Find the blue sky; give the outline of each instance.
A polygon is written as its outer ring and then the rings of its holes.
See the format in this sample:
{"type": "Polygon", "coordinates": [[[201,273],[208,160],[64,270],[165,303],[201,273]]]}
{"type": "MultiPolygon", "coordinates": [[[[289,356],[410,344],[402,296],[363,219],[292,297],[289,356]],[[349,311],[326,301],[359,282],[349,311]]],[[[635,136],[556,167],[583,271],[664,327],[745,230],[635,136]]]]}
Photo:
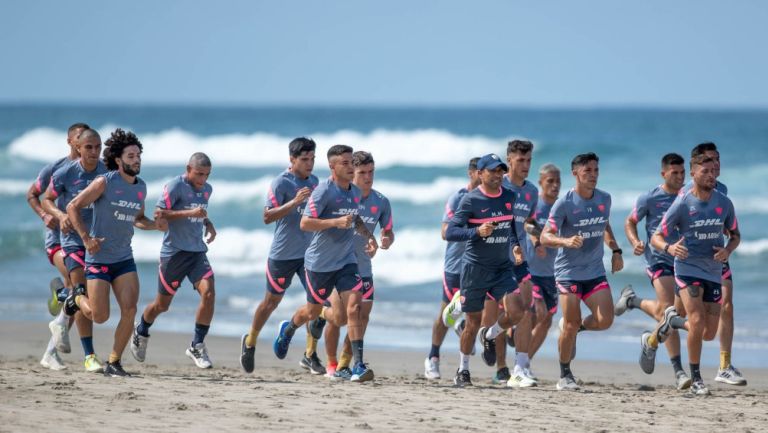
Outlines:
{"type": "Polygon", "coordinates": [[[224,104],[423,105],[600,106],[768,107],[768,55],[768,2],[739,0],[729,2],[692,0],[627,2],[617,1],[385,1],[125,1],[4,1],[0,7],[0,101],[51,102],[224,104]]]}

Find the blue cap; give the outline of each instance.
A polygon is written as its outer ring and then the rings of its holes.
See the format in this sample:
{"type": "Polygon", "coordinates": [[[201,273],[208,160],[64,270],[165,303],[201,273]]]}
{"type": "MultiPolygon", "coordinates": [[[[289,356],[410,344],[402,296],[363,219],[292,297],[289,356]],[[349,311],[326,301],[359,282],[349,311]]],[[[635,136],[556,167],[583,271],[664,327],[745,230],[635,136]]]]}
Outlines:
{"type": "Polygon", "coordinates": [[[486,169],[493,170],[500,166],[504,169],[505,172],[508,171],[508,167],[501,159],[498,155],[494,154],[488,154],[481,157],[477,164],[477,169],[480,170],[486,169]]]}

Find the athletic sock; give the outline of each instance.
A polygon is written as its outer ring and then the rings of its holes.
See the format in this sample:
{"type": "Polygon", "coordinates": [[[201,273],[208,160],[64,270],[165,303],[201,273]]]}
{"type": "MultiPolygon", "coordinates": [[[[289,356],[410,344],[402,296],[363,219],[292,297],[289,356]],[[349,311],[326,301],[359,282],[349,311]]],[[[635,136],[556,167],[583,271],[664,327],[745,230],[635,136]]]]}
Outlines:
{"type": "Polygon", "coordinates": [[[286,334],[290,336],[293,336],[295,332],[298,328],[298,325],[295,324],[292,319],[291,319],[285,331],[286,334]]]}
{"type": "Polygon", "coordinates": [[[681,361],[681,357],[678,355],[679,356],[672,357],[670,358],[673,368],[675,372],[676,373],[680,371],[683,371],[683,369],[681,361]]]}
{"type": "Polygon", "coordinates": [[[516,365],[517,366],[521,368],[527,368],[529,364],[529,357],[527,353],[517,352],[515,361],[516,365]]]}
{"type": "Polygon", "coordinates": [[[68,324],[70,316],[66,315],[65,310],[66,309],[62,308],[59,314],[54,319],[56,323],[57,324],[61,326],[68,326],[68,324]]]}
{"type": "Polygon", "coordinates": [[[691,375],[693,380],[702,380],[700,369],[700,364],[695,364],[691,363],[690,365],[691,371],[691,375]]]}
{"type": "Polygon", "coordinates": [[[720,369],[723,370],[728,368],[731,364],[731,352],[729,351],[721,351],[720,354],[720,369]]]}
{"type": "Polygon", "coordinates": [[[469,365],[470,355],[464,354],[460,352],[460,364],[459,371],[468,371],[469,369],[469,365]]]}
{"type": "Polygon", "coordinates": [[[505,330],[500,326],[498,322],[496,322],[492,327],[488,328],[484,337],[488,340],[492,340],[494,339],[505,330]]]}
{"type": "Polygon", "coordinates": [[[327,307],[323,306],[320,311],[319,316],[320,319],[326,320],[325,313],[327,309],[327,307]]]}
{"type": "Polygon", "coordinates": [[[643,299],[637,296],[632,296],[634,297],[629,298],[627,304],[630,309],[636,309],[640,308],[641,304],[641,303],[643,299]]]}
{"type": "Polygon", "coordinates": [[[109,363],[112,363],[119,362],[121,357],[118,355],[114,352],[114,351],[110,353],[108,360],[109,363]]]}
{"type": "Polygon", "coordinates": [[[93,338],[91,337],[83,337],[79,340],[81,340],[81,345],[82,345],[85,356],[91,355],[95,353],[93,345],[93,338]]]}
{"type": "Polygon", "coordinates": [[[439,360],[440,354],[440,345],[435,345],[433,344],[429,353],[428,358],[438,358],[439,360]]]}
{"type": "Polygon", "coordinates": [[[572,373],[570,367],[570,362],[564,363],[560,362],[560,368],[561,374],[560,372],[560,377],[563,378],[567,376],[572,376],[572,373]]]}
{"type": "Polygon", "coordinates": [[[151,323],[147,322],[142,314],[141,316],[139,325],[138,325],[136,330],[137,334],[145,337],[149,337],[149,329],[152,325],[154,323],[151,323]]]}
{"type": "Polygon", "coordinates": [[[255,347],[257,340],[259,332],[258,330],[252,329],[251,328],[245,342],[246,347],[250,348],[255,347]]]}
{"type": "Polygon", "coordinates": [[[313,337],[309,334],[307,334],[306,342],[305,355],[308,358],[312,356],[316,351],[318,342],[318,340],[313,337]]]}
{"type": "Polygon", "coordinates": [[[193,347],[197,344],[203,343],[205,337],[209,331],[210,325],[206,325],[197,323],[195,325],[194,335],[191,346],[193,347]]]}
{"type": "Polygon", "coordinates": [[[49,342],[46,349],[46,353],[51,353],[55,352],[55,348],[56,346],[53,338],[52,336],[49,340],[49,342]]]}
{"type": "Polygon", "coordinates": [[[675,316],[670,319],[670,326],[674,329],[684,329],[687,319],[683,317],[679,316],[675,316]]]}
{"type": "Polygon", "coordinates": [[[354,360],[355,365],[363,363],[363,340],[351,340],[351,344],[354,360]]]}
{"type": "Polygon", "coordinates": [[[349,353],[345,351],[342,351],[338,364],[338,369],[349,368],[350,363],[352,359],[352,354],[349,353]]]}

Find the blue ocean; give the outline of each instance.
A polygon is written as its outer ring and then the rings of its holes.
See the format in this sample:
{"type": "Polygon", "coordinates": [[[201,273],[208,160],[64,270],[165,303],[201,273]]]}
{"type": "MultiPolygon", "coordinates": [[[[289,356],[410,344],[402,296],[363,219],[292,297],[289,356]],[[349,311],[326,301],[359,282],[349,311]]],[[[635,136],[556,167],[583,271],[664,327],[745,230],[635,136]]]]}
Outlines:
{"type": "MultiPolygon", "coordinates": [[[[248,330],[253,311],[265,292],[265,265],[273,230],[261,221],[268,183],[288,165],[287,143],[295,136],[313,136],[319,147],[315,172],[321,179],[329,174],[324,155],[329,146],[341,143],[372,152],[377,167],[374,187],[392,200],[397,239],[392,248],[375,256],[376,301],[366,341],[367,346],[429,352],[432,323],[439,310],[444,243],[440,237],[440,221],[446,197],[466,183],[465,165],[471,157],[494,151],[503,155],[509,138],[527,138],[535,143],[532,174],[544,163],[553,162],[563,169],[563,192],[574,184],[568,166],[574,154],[591,151],[600,155],[599,187],[613,196],[611,223],[625,251],[625,270],[608,278],[615,296],[625,284],[632,284],[642,296],[653,297],[641,257],[632,256],[622,230],[637,195],[661,183],[659,162],[663,154],[675,151],[687,157],[692,146],[703,141],[715,141],[722,151],[722,181],[728,186],[739,220],[744,241],[731,259],[735,288],[736,327],[733,360],[738,367],[763,367],[768,354],[764,265],[768,255],[768,111],[708,111],[627,109],[362,108],[70,106],[60,105],[0,105],[0,207],[6,211],[0,215],[0,313],[3,319],[43,322],[50,320],[45,304],[48,282],[57,274],[44,255],[42,224],[26,204],[25,193],[42,166],[67,154],[66,127],[75,122],[86,122],[106,136],[117,126],[135,131],[145,146],[141,177],[148,183],[148,207],[156,203],[165,182],[182,172],[189,155],[197,150],[207,153],[213,161],[209,214],[219,233],[208,254],[216,275],[217,303],[211,334],[238,336],[248,330]]],[[[655,323],[638,311],[621,316],[607,332],[580,334],[578,358],[635,362],[637,358],[640,333],[655,323]]],[[[132,244],[141,282],[140,310],[155,296],[161,233],[137,231],[132,244]]],[[[191,333],[198,296],[187,283],[177,295],[170,311],[158,319],[153,329],[191,333]]],[[[279,321],[288,318],[305,299],[303,288],[296,281],[260,336],[272,339],[279,321]]],[[[719,347],[717,341],[705,344],[704,365],[717,365],[719,347]]],[[[556,356],[556,326],[542,349],[541,358],[556,356]]],[[[446,355],[456,353],[456,337],[449,333],[444,348],[446,355]]],[[[116,310],[108,324],[115,325],[116,310]]]]}

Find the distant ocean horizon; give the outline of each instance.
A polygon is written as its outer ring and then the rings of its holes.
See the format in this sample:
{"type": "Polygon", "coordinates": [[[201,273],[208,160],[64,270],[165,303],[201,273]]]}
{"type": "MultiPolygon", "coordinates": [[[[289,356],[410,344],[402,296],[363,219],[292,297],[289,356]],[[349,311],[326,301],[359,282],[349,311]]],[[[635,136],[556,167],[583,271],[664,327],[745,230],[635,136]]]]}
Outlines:
{"type": "MultiPolygon", "coordinates": [[[[440,237],[440,219],[446,198],[466,183],[466,162],[472,157],[491,152],[503,155],[509,138],[527,138],[535,144],[530,181],[536,183],[538,166],[551,162],[563,169],[563,193],[574,184],[568,166],[574,154],[592,151],[600,156],[599,188],[613,195],[611,223],[625,252],[625,271],[608,276],[615,297],[623,286],[631,283],[642,296],[653,297],[641,257],[634,257],[623,234],[623,223],[638,195],[660,183],[660,157],[675,151],[687,158],[693,145],[707,140],[717,143],[722,155],[722,181],[729,187],[744,239],[730,262],[734,271],[736,326],[733,360],[737,366],[764,367],[768,346],[764,312],[768,310],[763,271],[768,254],[768,181],[768,109],[597,108],[391,107],[202,106],[0,103],[0,205],[5,210],[0,217],[0,273],[6,283],[0,288],[0,312],[6,320],[50,321],[45,305],[48,281],[57,274],[43,253],[43,226],[26,204],[25,193],[42,166],[66,154],[66,128],[74,122],[87,122],[106,138],[116,126],[134,131],[145,146],[141,177],[148,183],[147,207],[154,206],[164,183],[182,172],[191,152],[205,151],[213,161],[210,215],[219,233],[208,254],[216,275],[217,307],[211,333],[236,336],[248,331],[254,308],[263,297],[265,288],[264,268],[274,227],[264,225],[261,216],[268,183],[288,165],[287,143],[296,136],[311,136],[319,144],[315,172],[321,179],[329,174],[324,154],[331,145],[341,143],[372,152],[377,164],[374,188],[391,198],[397,239],[390,251],[380,251],[372,262],[377,293],[367,345],[429,351],[431,325],[439,310],[444,243],[440,237]]],[[[653,320],[634,310],[617,319],[609,331],[579,335],[579,358],[636,362],[641,331],[653,327],[653,320]]],[[[161,234],[137,230],[133,245],[141,282],[140,310],[155,296],[161,234]]],[[[158,318],[156,329],[191,333],[198,297],[185,282],[169,312],[158,318]]],[[[260,336],[273,339],[278,321],[288,318],[306,296],[296,281],[260,336]]],[[[705,343],[704,365],[718,364],[718,342],[705,343]]],[[[540,354],[545,357],[555,357],[557,330],[555,326],[540,354]]],[[[456,354],[456,337],[449,334],[443,356],[456,354]]]]}

